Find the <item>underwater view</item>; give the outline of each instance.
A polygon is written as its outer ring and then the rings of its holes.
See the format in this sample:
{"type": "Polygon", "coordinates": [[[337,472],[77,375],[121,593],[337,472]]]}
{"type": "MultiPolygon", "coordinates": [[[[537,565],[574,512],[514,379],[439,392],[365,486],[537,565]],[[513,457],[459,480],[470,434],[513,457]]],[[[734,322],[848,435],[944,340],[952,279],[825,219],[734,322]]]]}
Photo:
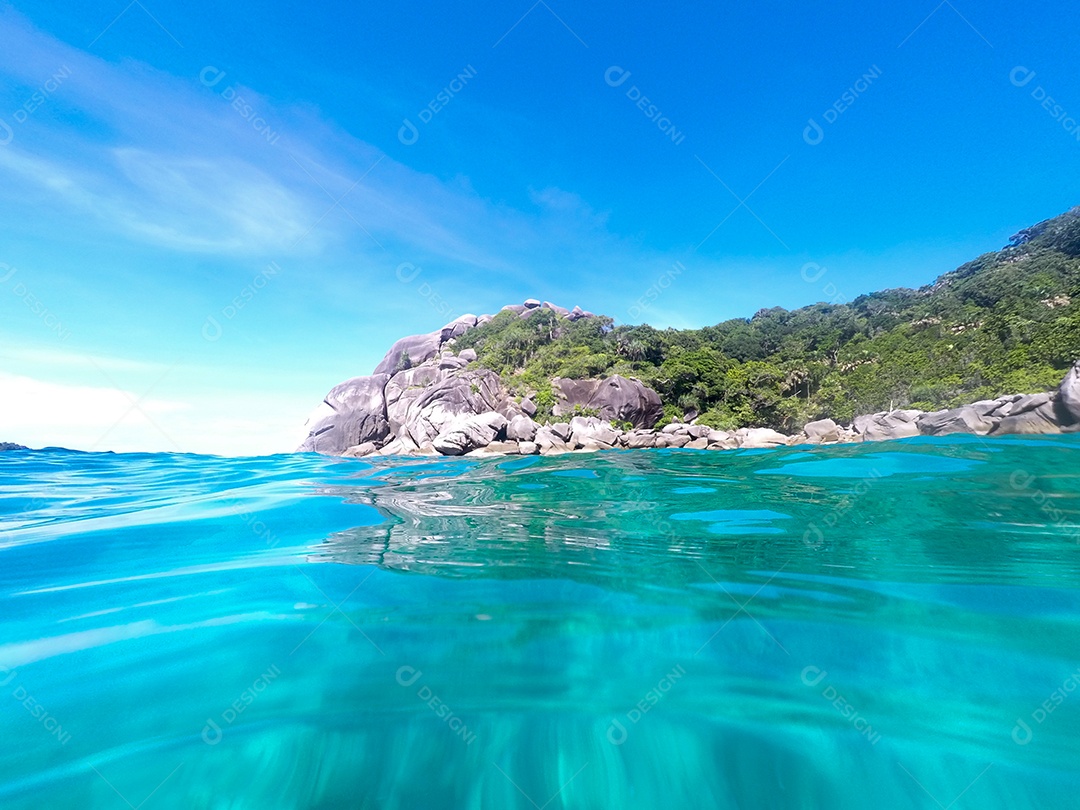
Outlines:
{"type": "Polygon", "coordinates": [[[0,457],[0,804],[5,808],[583,808],[672,806],[746,808],[1073,808],[1080,785],[1080,436],[980,438],[959,436],[870,444],[715,452],[672,449],[504,458],[341,459],[306,455],[230,459],[190,455],[12,451],[0,457]]]}

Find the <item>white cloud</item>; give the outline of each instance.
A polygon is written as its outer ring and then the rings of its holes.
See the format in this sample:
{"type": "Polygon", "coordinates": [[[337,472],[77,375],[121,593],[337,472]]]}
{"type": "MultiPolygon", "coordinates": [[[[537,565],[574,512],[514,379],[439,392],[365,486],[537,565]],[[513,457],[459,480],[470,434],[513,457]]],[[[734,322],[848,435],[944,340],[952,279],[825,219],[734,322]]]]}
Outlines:
{"type": "Polygon", "coordinates": [[[253,391],[240,394],[202,394],[186,401],[154,396],[141,398],[137,392],[106,386],[74,385],[0,371],[0,441],[12,441],[33,447],[56,446],[85,451],[201,453],[234,456],[291,452],[303,438],[303,409],[290,399],[253,391]]]}

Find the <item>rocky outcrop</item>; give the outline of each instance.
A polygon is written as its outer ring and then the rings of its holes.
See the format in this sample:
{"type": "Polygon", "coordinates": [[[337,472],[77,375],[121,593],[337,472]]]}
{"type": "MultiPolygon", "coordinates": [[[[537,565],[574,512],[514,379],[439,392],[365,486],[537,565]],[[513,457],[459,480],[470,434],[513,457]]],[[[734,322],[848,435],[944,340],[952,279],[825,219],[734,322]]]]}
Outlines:
{"type": "Polygon", "coordinates": [[[986,408],[984,403],[977,403],[958,408],[922,414],[917,421],[920,434],[938,436],[954,433],[969,433],[979,435],[988,434],[995,426],[997,422],[989,416],[990,410],[986,408]]]}
{"type": "Polygon", "coordinates": [[[369,442],[378,443],[389,435],[390,429],[386,416],[384,389],[390,377],[385,374],[376,374],[371,376],[354,378],[337,386],[328,393],[324,400],[309,417],[305,425],[308,429],[308,434],[299,451],[312,451],[335,455],[342,454],[349,448],[369,442]]]}
{"type": "Polygon", "coordinates": [[[373,374],[393,374],[399,371],[413,367],[429,360],[438,353],[441,343],[441,332],[424,335],[417,335],[405,337],[396,341],[375,369],[373,374]]]}
{"type": "MultiPolygon", "coordinates": [[[[653,429],[664,411],[658,394],[639,380],[615,375],[602,380],[552,380],[557,399],[552,411],[556,417],[567,416],[569,420],[543,425],[534,420],[538,408],[529,398],[514,398],[494,372],[474,366],[478,354],[472,349],[453,350],[454,341],[466,332],[491,320],[491,315],[464,315],[431,334],[411,336],[397,341],[370,376],[353,378],[333,388],[307,421],[308,435],[299,450],[346,456],[551,454],[612,449],[765,449],[791,445],[854,442],[955,434],[989,435],[1058,433],[1080,430],[1080,360],[1073,366],[1055,392],[1012,395],[933,412],[912,409],[892,410],[858,416],[849,427],[828,419],[809,422],[793,437],[762,426],[728,432],[690,423],[674,423],[653,429]],[[582,408],[598,415],[580,416],[582,408]],[[624,431],[612,422],[633,427],[624,431]]],[[[530,298],[522,304],[505,307],[525,318],[545,309],[572,320],[593,316],[577,307],[571,310],[530,298]]],[[[25,449],[17,445],[0,444],[0,450],[25,449]]]]}
{"type": "Polygon", "coordinates": [[[6,442],[0,442],[0,452],[7,451],[25,450],[30,449],[24,446],[18,444],[6,442]]]}
{"type": "Polygon", "coordinates": [[[553,381],[560,401],[553,407],[553,413],[558,416],[574,412],[575,406],[596,410],[601,418],[610,421],[616,420],[629,422],[636,428],[652,428],[663,414],[663,408],[658,394],[638,380],[614,375],[602,380],[573,380],[558,378],[553,381]]]}
{"type": "Polygon", "coordinates": [[[391,432],[398,438],[408,437],[419,446],[431,441],[461,417],[499,411],[508,408],[510,401],[497,375],[487,370],[471,371],[467,370],[459,371],[423,366],[396,374],[387,385],[387,417],[391,432]]]}
{"type": "Polygon", "coordinates": [[[790,443],[790,437],[771,429],[763,428],[757,428],[749,429],[743,428],[736,431],[739,447],[754,449],[761,449],[785,446],[790,443]]]}
{"type": "Polygon", "coordinates": [[[930,412],[911,410],[885,412],[857,417],[853,428],[865,440],[893,439],[917,435],[937,436],[959,433],[978,435],[1038,434],[1069,432],[1080,429],[1080,360],[1071,367],[1056,391],[1033,394],[1008,395],[994,400],[984,400],[956,408],[930,412]]]}
{"type": "Polygon", "coordinates": [[[1061,423],[1059,419],[1056,400],[1049,392],[1031,395],[1023,395],[1003,404],[988,415],[989,419],[998,419],[997,424],[990,432],[996,434],[1033,434],[1061,432],[1061,423]]]}
{"type": "Polygon", "coordinates": [[[1065,424],[1072,425],[1080,424],[1080,360],[1078,360],[1067,373],[1058,390],[1058,413],[1060,419],[1067,420],[1065,424]]]}
{"type": "MultiPolygon", "coordinates": [[[[497,440],[478,425],[494,424],[493,414],[503,421],[496,434],[504,436],[508,421],[537,413],[532,401],[516,402],[492,371],[468,367],[478,358],[473,348],[454,353],[452,344],[469,330],[491,321],[492,315],[462,315],[434,332],[402,338],[394,343],[370,376],[353,378],[333,388],[304,424],[309,434],[297,450],[336,455],[466,453],[497,440]],[[468,421],[471,416],[484,416],[479,422],[468,421]]],[[[576,307],[573,311],[531,298],[523,304],[510,307],[523,313],[549,309],[572,320],[593,316],[576,307]]],[[[522,440],[532,440],[527,423],[519,423],[522,440]]],[[[630,389],[647,400],[647,395],[630,389]]]]}
{"type": "Polygon", "coordinates": [[[856,417],[853,426],[856,433],[866,441],[910,437],[919,435],[919,429],[916,420],[923,412],[918,410],[895,410],[856,417]]]}
{"type": "Polygon", "coordinates": [[[509,423],[507,429],[507,438],[514,441],[527,441],[532,442],[541,426],[533,420],[527,414],[523,413],[512,418],[509,423]]]}
{"type": "Polygon", "coordinates": [[[444,455],[460,455],[476,449],[489,447],[498,437],[506,435],[507,419],[494,411],[481,414],[474,414],[462,417],[450,423],[431,441],[436,451],[444,455]]]}

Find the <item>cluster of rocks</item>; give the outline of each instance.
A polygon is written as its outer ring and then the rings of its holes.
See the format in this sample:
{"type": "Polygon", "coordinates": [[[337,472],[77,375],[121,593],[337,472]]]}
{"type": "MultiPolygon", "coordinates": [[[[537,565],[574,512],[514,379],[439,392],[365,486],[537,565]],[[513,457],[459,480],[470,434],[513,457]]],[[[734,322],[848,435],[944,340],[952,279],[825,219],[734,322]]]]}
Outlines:
{"type": "MultiPolygon", "coordinates": [[[[496,442],[523,441],[506,433],[512,421],[532,418],[538,407],[527,398],[513,397],[493,371],[469,367],[478,357],[473,349],[453,350],[455,340],[469,330],[489,322],[494,316],[463,315],[435,332],[403,338],[394,344],[371,375],[351,379],[333,388],[307,420],[308,435],[298,450],[336,455],[455,454],[467,453],[496,442]]],[[[637,429],[654,425],[663,412],[658,394],[639,381],[616,375],[602,380],[555,380],[552,387],[558,399],[553,408],[556,417],[583,409],[597,413],[602,420],[629,423],[637,429]]],[[[596,316],[577,307],[569,309],[531,298],[524,303],[503,308],[527,317],[546,308],[572,321],[596,316]]],[[[525,444],[536,439],[534,430],[525,444]]]]}
{"type": "MultiPolygon", "coordinates": [[[[511,396],[496,373],[469,366],[478,358],[474,349],[453,350],[454,341],[467,331],[491,320],[493,316],[464,315],[431,334],[406,337],[396,342],[371,375],[350,379],[332,389],[307,422],[308,435],[298,450],[345,456],[390,455],[546,454],[619,448],[680,448],[710,450],[856,442],[958,433],[985,435],[1062,432],[1080,429],[1080,361],[1069,371],[1058,390],[1046,393],[1008,396],[942,411],[893,410],[856,417],[849,427],[828,419],[811,422],[791,436],[766,428],[743,428],[729,432],[701,425],[676,423],[653,429],[664,411],[658,394],[638,380],[615,375],[601,380],[553,379],[555,418],[570,417],[544,426],[533,419],[538,409],[530,399],[511,396]]],[[[595,316],[576,307],[572,310],[532,299],[505,308],[525,317],[546,308],[573,320],[595,316]]]]}
{"type": "MultiPolygon", "coordinates": [[[[492,320],[495,316],[487,314],[478,316],[465,314],[436,331],[428,334],[409,336],[396,341],[372,374],[391,374],[397,371],[424,363],[439,355],[441,350],[455,339],[474,327],[481,326],[492,320]]],[[[536,299],[527,299],[522,305],[506,305],[501,310],[515,312],[522,318],[527,318],[544,309],[550,310],[572,321],[596,316],[576,306],[572,310],[561,307],[546,301],[542,302],[536,299]]]]}
{"type": "Polygon", "coordinates": [[[18,444],[6,442],[0,442],[0,452],[7,451],[25,450],[29,448],[18,444]]]}

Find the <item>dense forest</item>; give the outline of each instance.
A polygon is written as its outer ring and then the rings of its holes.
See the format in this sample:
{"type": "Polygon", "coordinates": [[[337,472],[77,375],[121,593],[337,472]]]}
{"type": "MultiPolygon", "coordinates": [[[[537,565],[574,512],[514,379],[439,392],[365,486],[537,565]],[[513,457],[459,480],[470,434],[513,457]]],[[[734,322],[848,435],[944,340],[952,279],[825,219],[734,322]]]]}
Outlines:
{"type": "Polygon", "coordinates": [[[527,319],[508,311],[459,338],[454,349],[475,348],[478,366],[496,371],[515,394],[532,396],[540,409],[539,418],[549,417],[554,400],[552,377],[585,378],[617,374],[638,378],[658,391],[665,405],[665,420],[689,417],[718,428],[769,427],[790,432],[810,420],[829,417],[846,424],[856,415],[899,406],[934,410],[1006,394],[1047,390],[1057,385],[1071,362],[1080,356],[1080,207],[1016,234],[1005,249],[985,254],[919,289],[892,289],[864,295],[847,304],[817,304],[792,311],[776,308],[761,310],[749,319],[734,319],[696,330],[656,329],[648,325],[614,325],[611,318],[597,317],[570,322],[548,309],[534,311],[527,319]]]}

